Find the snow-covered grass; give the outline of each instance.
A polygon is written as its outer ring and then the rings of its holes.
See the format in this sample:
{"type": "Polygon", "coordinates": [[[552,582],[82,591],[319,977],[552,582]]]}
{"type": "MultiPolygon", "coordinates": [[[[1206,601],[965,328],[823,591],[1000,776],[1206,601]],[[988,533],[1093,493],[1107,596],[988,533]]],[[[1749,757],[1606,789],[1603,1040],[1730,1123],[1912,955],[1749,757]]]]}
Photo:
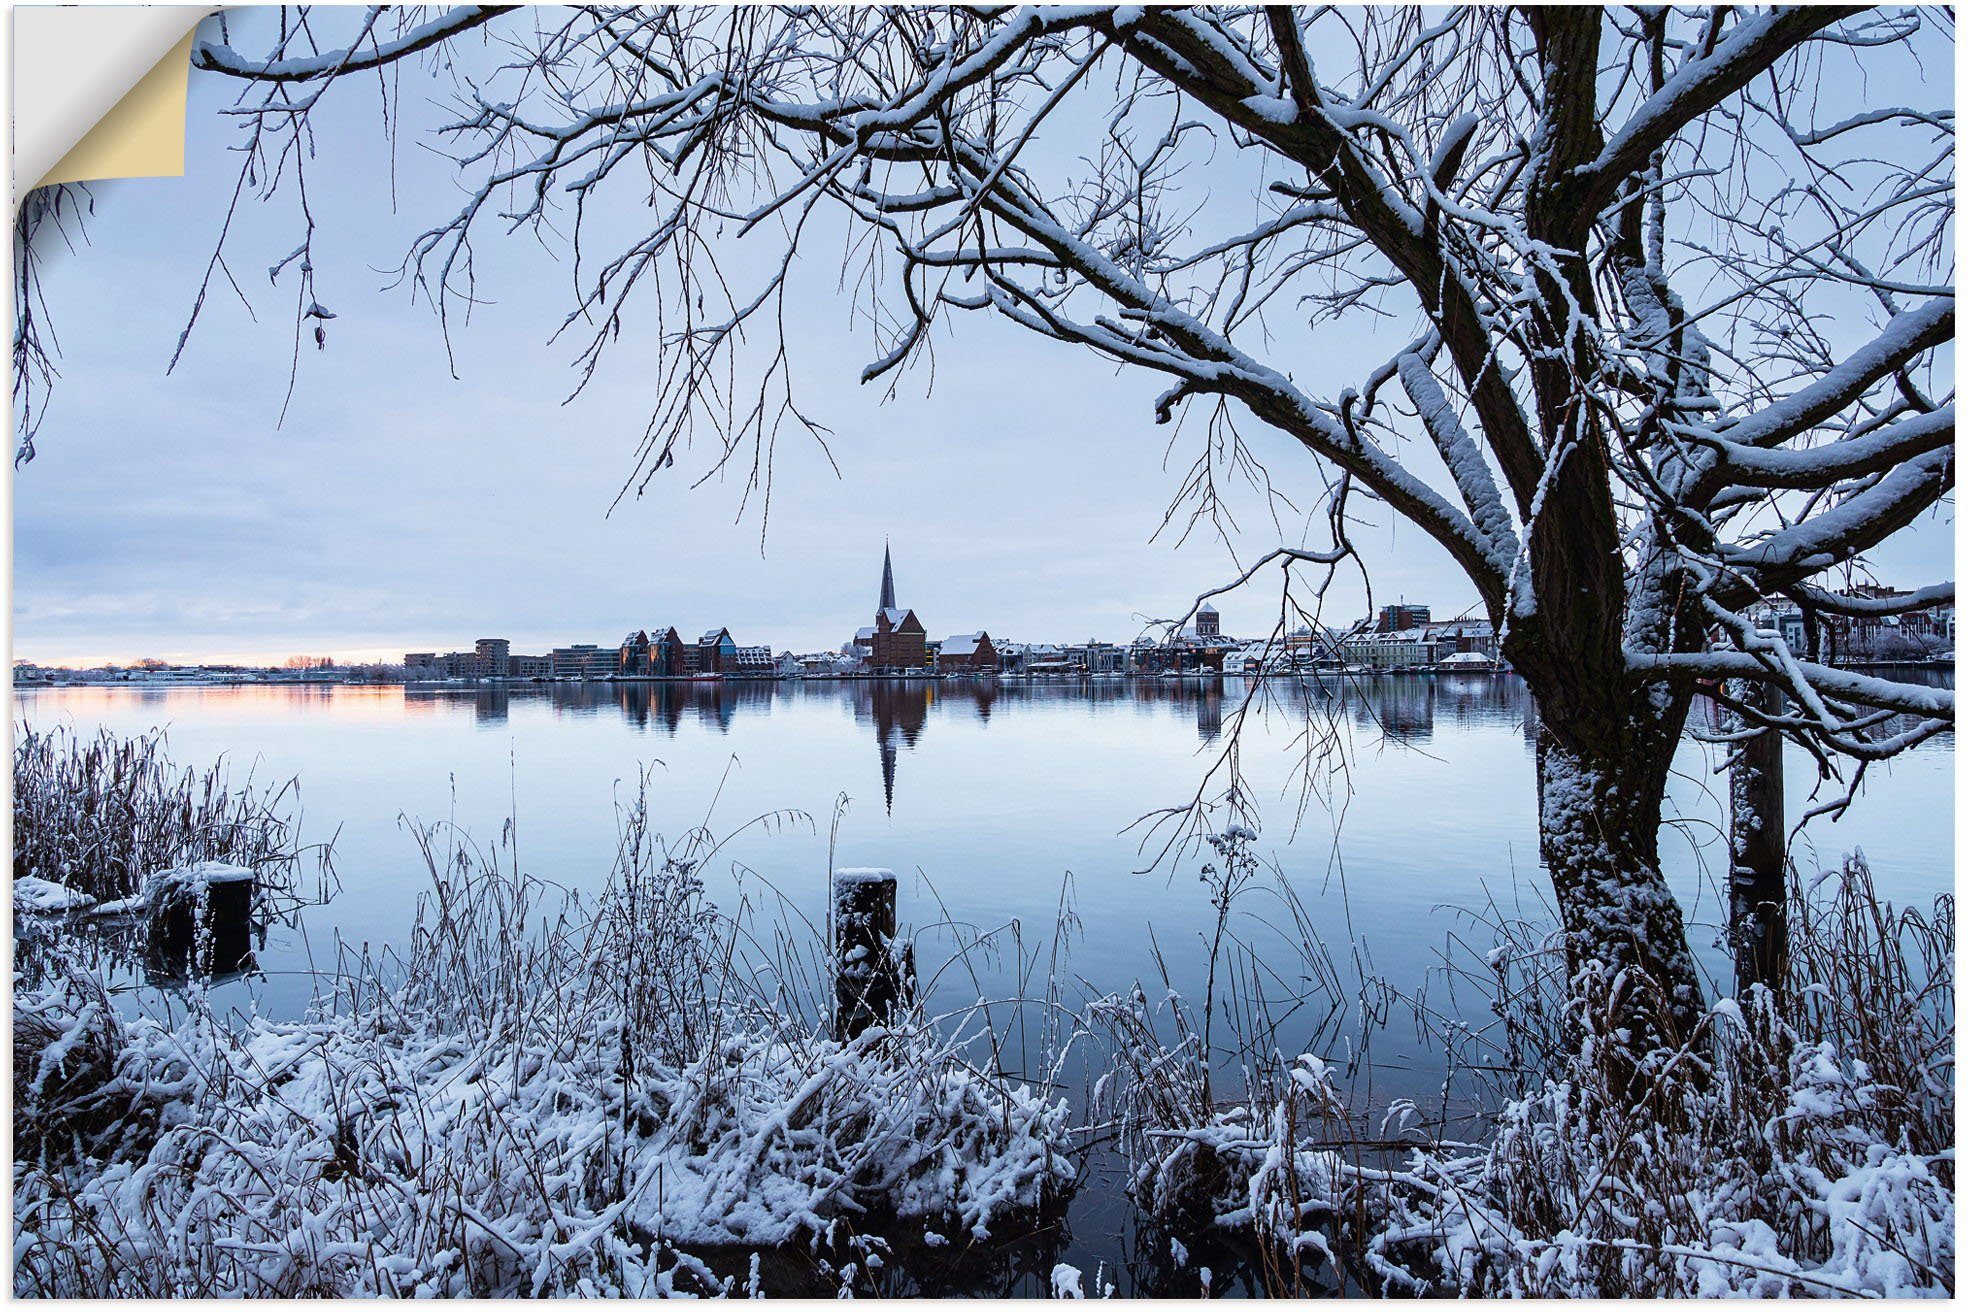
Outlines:
{"type": "Polygon", "coordinates": [[[23,879],[42,881],[25,887],[39,891],[32,911],[132,898],[150,873],[213,860],[252,869],[264,889],[294,884],[297,864],[296,780],[276,787],[256,787],[250,778],[234,790],[223,764],[198,772],[172,764],[161,729],[127,739],[105,730],[88,739],[67,726],[40,729],[17,723],[14,754],[13,855],[17,908],[23,879]],[[50,906],[50,884],[65,892],[61,906],[50,906]]]}
{"type": "MultiPolygon", "coordinates": [[[[1718,1001],[1686,1049],[1655,1055],[1638,1074],[1590,1041],[1542,1072],[1530,1068],[1472,1144],[1417,1139],[1411,1107],[1370,1118],[1349,1109],[1339,1074],[1314,1054],[1290,1059],[1252,1043],[1239,1055],[1246,1086],[1229,1097],[1208,1098],[1193,1026],[1177,998],[1152,1003],[1144,993],[1105,999],[1105,1027],[1125,1056],[1108,1091],[1136,1163],[1135,1196],[1150,1211],[1247,1236],[1261,1252],[1274,1293],[1293,1289],[1304,1265],[1333,1265],[1358,1284],[1386,1292],[1475,1296],[1941,1296],[1954,1289],[1953,899],[1942,896],[1929,913],[1897,912],[1880,902],[1862,858],[1793,890],[1789,974],[1782,989],[1718,1001]],[[1175,1015],[1176,1041],[1156,1019],[1175,1015]]],[[[1518,940],[1488,954],[1513,1051],[1534,1056],[1563,1047],[1538,1041],[1558,1024],[1581,1036],[1604,1032],[1590,1011],[1624,1015],[1632,979],[1562,980],[1547,964],[1563,958],[1554,943],[1518,940]]]]}
{"type": "Polygon", "coordinates": [[[701,831],[671,848],[650,832],[642,800],[625,807],[617,869],[601,894],[584,900],[516,872],[507,848],[486,852],[439,830],[420,835],[434,880],[403,956],[347,963],[307,1020],[226,1022],[203,1007],[176,1022],[116,1019],[94,978],[77,970],[16,994],[16,1024],[31,1016],[38,1039],[16,1054],[16,1122],[41,1128],[15,1165],[16,1293],[59,1296],[570,1295],[743,1291],[743,1252],[817,1242],[843,1224],[861,1231],[895,1221],[978,1238],[1040,1208],[1068,1183],[1066,1108],[971,1063],[966,1026],[909,1010],[845,1043],[829,1038],[794,952],[755,953],[747,926],[710,905],[697,874],[716,847],[701,831]]]}

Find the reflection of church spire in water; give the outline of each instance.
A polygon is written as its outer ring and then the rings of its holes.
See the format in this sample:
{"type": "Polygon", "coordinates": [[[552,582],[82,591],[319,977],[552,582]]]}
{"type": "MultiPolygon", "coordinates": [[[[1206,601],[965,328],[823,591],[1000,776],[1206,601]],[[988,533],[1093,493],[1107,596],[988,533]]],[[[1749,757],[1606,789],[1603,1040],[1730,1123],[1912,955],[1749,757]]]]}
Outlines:
{"type": "Polygon", "coordinates": [[[892,563],[888,545],[885,540],[884,551],[884,560],[879,610],[891,610],[896,608],[895,589],[892,570],[892,563]]]}
{"type": "Polygon", "coordinates": [[[889,810],[892,815],[895,779],[901,749],[905,746],[913,748],[926,723],[931,695],[927,686],[919,683],[873,680],[864,685],[881,763],[885,798],[889,810]]]}

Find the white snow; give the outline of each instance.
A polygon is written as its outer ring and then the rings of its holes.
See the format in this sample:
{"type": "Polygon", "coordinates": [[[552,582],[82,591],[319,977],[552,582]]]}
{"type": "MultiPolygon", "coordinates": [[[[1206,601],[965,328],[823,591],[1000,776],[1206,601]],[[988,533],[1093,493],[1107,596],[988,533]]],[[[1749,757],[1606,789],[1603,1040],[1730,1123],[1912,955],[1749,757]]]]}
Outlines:
{"type": "MultiPolygon", "coordinates": [[[[597,919],[540,956],[495,937],[455,961],[435,935],[401,987],[369,981],[302,1021],[217,1017],[200,1006],[123,1023],[106,1098],[128,1107],[113,1135],[86,1143],[82,1161],[16,1171],[15,1214],[36,1219],[17,1233],[16,1262],[49,1288],[139,1294],[162,1262],[174,1286],[227,1296],[567,1296],[729,1292],[689,1252],[715,1246],[777,1247],[810,1239],[869,1210],[982,1238],[1071,1180],[1066,1104],[994,1075],[967,1050],[977,1035],[949,1036],[911,1010],[847,1043],[731,989],[728,1000],[703,983],[714,924],[694,895],[689,862],[672,863],[659,890],[607,898],[597,919]],[[625,982],[621,937],[648,944],[640,969],[673,981],[677,999],[638,1019],[622,1010],[625,982]]],[[[18,989],[16,1003],[59,1018],[78,1005],[18,989]]],[[[197,879],[237,877],[209,867],[197,879]]]]}
{"type": "Polygon", "coordinates": [[[35,876],[24,876],[13,880],[13,895],[16,912],[46,915],[81,909],[94,905],[96,899],[61,884],[35,876]]]}
{"type": "Polygon", "coordinates": [[[206,861],[184,867],[152,872],[146,876],[140,896],[147,902],[166,890],[181,888],[206,888],[218,885],[244,882],[251,883],[255,877],[251,868],[215,861],[206,861]]]}

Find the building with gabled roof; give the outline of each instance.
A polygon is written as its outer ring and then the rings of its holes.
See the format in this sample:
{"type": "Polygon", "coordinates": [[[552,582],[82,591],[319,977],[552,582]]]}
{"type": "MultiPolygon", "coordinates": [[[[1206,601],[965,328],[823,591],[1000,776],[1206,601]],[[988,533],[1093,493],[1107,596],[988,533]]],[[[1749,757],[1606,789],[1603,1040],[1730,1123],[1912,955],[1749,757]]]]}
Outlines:
{"type": "Polygon", "coordinates": [[[728,629],[721,627],[702,634],[696,644],[694,666],[694,672],[701,674],[722,674],[736,672],[738,647],[728,629]]]}
{"type": "Polygon", "coordinates": [[[972,634],[956,635],[946,639],[941,644],[936,663],[939,671],[962,673],[996,672],[999,667],[998,650],[987,632],[980,631],[972,634]]]}
{"type": "Polygon", "coordinates": [[[618,651],[617,673],[626,676],[639,676],[649,674],[649,651],[650,641],[648,633],[642,629],[627,634],[618,651]]]}

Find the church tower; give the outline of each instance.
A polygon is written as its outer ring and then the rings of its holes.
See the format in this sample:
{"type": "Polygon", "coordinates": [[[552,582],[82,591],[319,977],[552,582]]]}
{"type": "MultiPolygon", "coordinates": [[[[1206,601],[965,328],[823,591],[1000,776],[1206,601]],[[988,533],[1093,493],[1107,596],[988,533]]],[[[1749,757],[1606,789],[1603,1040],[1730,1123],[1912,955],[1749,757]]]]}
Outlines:
{"type": "Polygon", "coordinates": [[[927,643],[923,625],[913,611],[899,606],[896,597],[890,549],[885,542],[880,602],[872,629],[866,631],[869,641],[868,665],[875,670],[921,670],[928,668],[927,643]]]}

